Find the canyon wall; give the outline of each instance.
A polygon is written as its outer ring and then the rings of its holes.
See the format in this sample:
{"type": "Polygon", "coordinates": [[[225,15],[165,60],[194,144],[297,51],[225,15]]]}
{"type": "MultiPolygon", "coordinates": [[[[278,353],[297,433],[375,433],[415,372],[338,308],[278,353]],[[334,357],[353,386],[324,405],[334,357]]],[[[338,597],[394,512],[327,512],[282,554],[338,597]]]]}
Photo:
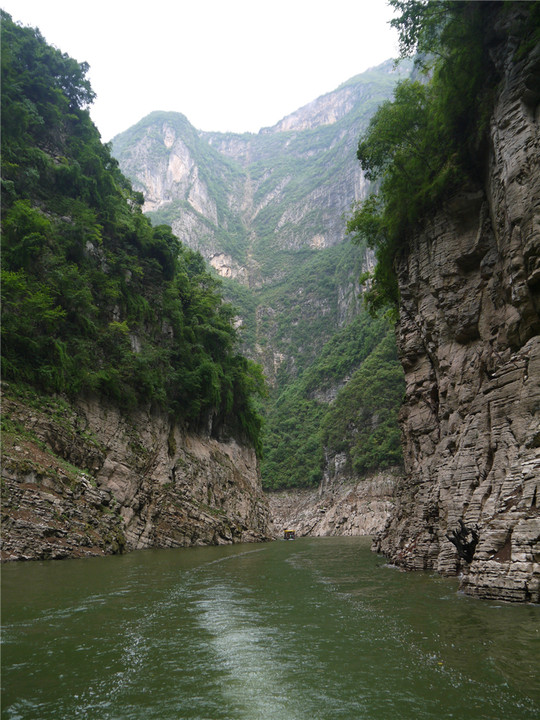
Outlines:
{"type": "Polygon", "coordinates": [[[116,408],[89,400],[72,407],[54,398],[23,397],[10,393],[9,386],[4,392],[3,409],[4,420],[2,478],[2,560],[39,559],[101,555],[151,547],[160,548],[267,540],[270,536],[268,504],[261,490],[257,459],[253,450],[239,444],[233,439],[221,440],[205,435],[193,435],[170,423],[166,416],[148,411],[122,415],[116,408]]]}
{"type": "Polygon", "coordinates": [[[401,300],[398,341],[407,387],[401,418],[404,441],[406,477],[398,487],[395,513],[373,546],[407,569],[432,569],[444,574],[461,573],[464,592],[484,598],[540,602],[540,522],[538,490],[540,475],[540,145],[539,133],[540,47],[525,55],[517,52],[518,43],[508,31],[492,53],[501,79],[491,121],[489,160],[484,184],[464,189],[422,227],[397,265],[401,300]]]}
{"type": "Polygon", "coordinates": [[[398,473],[386,470],[367,477],[353,479],[339,476],[327,482],[326,476],[319,488],[293,489],[269,493],[268,498],[273,522],[276,533],[281,537],[284,530],[294,530],[297,536],[360,536],[373,535],[383,528],[393,509],[393,495],[398,473]]]}

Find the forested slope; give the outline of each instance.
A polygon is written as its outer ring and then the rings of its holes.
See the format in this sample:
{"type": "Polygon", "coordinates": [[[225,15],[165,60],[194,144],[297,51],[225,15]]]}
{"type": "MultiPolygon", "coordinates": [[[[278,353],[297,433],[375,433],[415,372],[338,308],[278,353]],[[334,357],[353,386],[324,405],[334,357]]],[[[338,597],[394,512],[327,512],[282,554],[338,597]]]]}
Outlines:
{"type": "Polygon", "coordinates": [[[98,555],[148,547],[170,547],[263,540],[269,537],[268,509],[261,488],[256,450],[260,450],[260,417],[254,406],[255,396],[265,389],[261,369],[240,354],[234,324],[235,311],[224,301],[217,278],[209,273],[201,255],[180,243],[167,225],[152,226],[141,210],[142,196],[133,191],[87,113],[94,95],[86,78],[87,68],[46,43],[39,31],[19,26],[2,13],[2,413],[2,560],[59,558],[98,555]]]}
{"type": "Polygon", "coordinates": [[[261,372],[237,352],[232,308],[223,302],[217,280],[207,272],[202,256],[181,244],[167,225],[152,226],[141,212],[142,196],[134,192],[90,119],[88,108],[94,96],[86,78],[87,68],[46,44],[39,32],[16,26],[5,13],[2,17],[2,225],[3,232],[2,305],[3,379],[29,383],[46,392],[64,392],[72,395],[96,393],[126,408],[150,404],[163,408],[175,418],[195,428],[213,425],[216,431],[226,426],[259,443],[259,419],[251,405],[252,394],[262,389],[261,372]]]}

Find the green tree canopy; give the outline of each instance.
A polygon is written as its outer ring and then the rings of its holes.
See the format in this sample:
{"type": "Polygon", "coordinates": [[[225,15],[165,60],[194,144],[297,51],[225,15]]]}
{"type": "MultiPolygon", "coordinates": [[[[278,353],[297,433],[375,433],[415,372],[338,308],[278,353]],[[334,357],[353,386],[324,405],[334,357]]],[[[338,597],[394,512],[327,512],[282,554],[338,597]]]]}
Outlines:
{"type": "MultiPolygon", "coordinates": [[[[358,156],[368,179],[377,182],[377,188],[351,217],[347,228],[359,238],[365,238],[376,251],[378,264],[371,278],[371,286],[367,296],[371,309],[375,311],[388,304],[396,306],[398,295],[393,263],[396,255],[406,248],[408,237],[423,217],[459,188],[482,176],[486,149],[486,133],[498,76],[490,52],[494,39],[494,16],[507,11],[506,3],[484,1],[456,2],[450,0],[390,0],[390,4],[401,14],[391,22],[399,31],[402,56],[416,54],[417,79],[401,81],[396,87],[394,99],[381,105],[359,143],[358,156]]],[[[512,30],[526,44],[538,36],[538,3],[523,3],[523,22],[512,30]]]]}
{"type": "Polygon", "coordinates": [[[193,428],[210,428],[216,434],[232,432],[259,446],[261,421],[253,405],[255,396],[265,391],[261,369],[238,354],[233,309],[224,302],[219,284],[206,268],[202,257],[181,244],[167,225],[152,226],[141,212],[142,196],[134,192],[91,121],[87,108],[95,96],[85,75],[89,67],[48,46],[38,30],[21,27],[2,11],[2,347],[3,377],[12,381],[29,383],[43,391],[71,394],[96,393],[125,408],[156,405],[193,428]]]}

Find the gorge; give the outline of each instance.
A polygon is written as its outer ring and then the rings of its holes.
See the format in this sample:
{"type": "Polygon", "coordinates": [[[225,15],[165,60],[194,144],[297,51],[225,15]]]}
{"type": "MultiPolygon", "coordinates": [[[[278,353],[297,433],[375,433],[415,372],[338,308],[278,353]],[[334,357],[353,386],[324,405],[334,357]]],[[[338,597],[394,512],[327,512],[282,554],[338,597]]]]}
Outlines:
{"type": "MultiPolygon", "coordinates": [[[[353,206],[365,196],[368,185],[353,152],[359,135],[380,103],[390,98],[396,82],[407,75],[412,64],[388,61],[357,76],[258,134],[198,133],[181,114],[155,112],[113,140],[113,149],[122,170],[145,199],[144,207],[154,222],[167,221],[183,242],[200,251],[223,280],[224,293],[235,304],[243,352],[263,366],[271,393],[264,405],[262,480],[264,489],[357,483],[359,507],[366,507],[364,475],[387,471],[401,464],[397,412],[404,388],[390,323],[370,318],[361,301],[360,274],[373,268],[373,253],[364,244],[353,245],[347,236],[345,218],[353,206]]],[[[390,506],[391,483],[384,483],[384,511],[375,522],[380,527],[390,506]]],[[[382,498],[378,489],[373,497],[375,504],[382,498]]]]}
{"type": "MultiPolygon", "coordinates": [[[[152,187],[144,188],[148,201],[134,193],[129,202],[154,210],[155,240],[127,262],[115,240],[83,218],[82,250],[69,250],[84,272],[102,273],[100,283],[116,283],[100,301],[106,327],[96,369],[88,367],[85,384],[113,397],[88,392],[78,398],[46,396],[4,378],[3,559],[55,558],[99,554],[154,546],[161,547],[267,539],[276,536],[261,492],[258,464],[245,434],[215,407],[204,364],[190,368],[186,380],[202,383],[203,409],[196,418],[175,420],[153,403],[149,387],[155,382],[150,369],[160,351],[151,348],[149,336],[170,354],[180,328],[167,299],[155,295],[156,259],[167,281],[172,273],[173,238],[158,223],[171,219],[176,232],[225,276],[224,291],[240,309],[242,349],[262,363],[277,396],[290,378],[300,383],[286,403],[285,416],[299,418],[301,453],[289,444],[283,468],[274,458],[278,487],[289,468],[288,454],[294,455],[294,476],[287,481],[312,484],[322,478],[361,482],[361,473],[353,469],[349,450],[355,440],[328,452],[323,466],[323,439],[317,439],[321,417],[350,379],[361,371],[357,385],[368,376],[375,385],[378,365],[393,376],[384,410],[379,396],[365,397],[363,412],[379,435],[392,425],[392,440],[382,454],[383,466],[400,461],[395,418],[402,382],[389,326],[360,311],[358,275],[373,262],[368,249],[345,242],[344,213],[364,192],[363,176],[352,154],[360,122],[364,127],[381,99],[388,98],[399,75],[391,61],[356,78],[257,136],[239,137],[197,133],[182,116],[156,113],[125,135],[143,138],[140,143],[116,138],[114,147],[124,171],[130,171],[123,155],[130,154],[152,187]],[[119,389],[108,379],[119,372],[106,361],[113,348],[129,403],[133,404],[130,372],[143,381],[134,391],[146,393],[138,409],[123,409],[113,398],[119,389]],[[145,278],[141,299],[122,296],[138,287],[142,268],[145,278]],[[167,308],[168,317],[148,317],[148,300],[156,310],[167,308]],[[298,393],[307,415],[299,416],[295,409],[298,393]],[[295,185],[297,194],[283,195],[280,188],[295,185]],[[275,231],[268,233],[269,219],[274,217],[275,231]],[[343,170],[340,188],[332,181],[343,170]],[[180,209],[177,222],[170,214],[180,209]]],[[[49,226],[39,226],[44,208],[62,235],[67,232],[80,210],[73,203],[59,214],[55,197],[45,206],[37,190],[37,213],[24,220],[48,242],[49,226]]],[[[390,506],[391,481],[370,493],[359,484],[359,506],[374,501],[375,517],[363,531],[382,525],[390,506]]],[[[15,230],[28,211],[10,197],[5,207],[11,243],[20,242],[15,230]]],[[[214,287],[187,249],[180,259],[194,283],[214,287]]],[[[198,308],[183,300],[183,311],[199,324],[198,334],[205,344],[213,340],[199,319],[204,307],[197,298],[198,308]]],[[[5,311],[22,306],[19,285],[4,283],[5,311]]],[[[20,330],[4,324],[5,349],[15,348],[20,330]]],[[[378,470],[377,436],[368,437],[376,452],[358,460],[378,470]]],[[[70,314],[71,297],[53,286],[53,292],[70,314]]],[[[330,419],[333,427],[349,424],[349,410],[330,419]]],[[[283,453],[290,438],[275,438],[277,452],[283,453]]],[[[15,270],[29,261],[16,255],[15,270]]],[[[54,172],[65,169],[53,155],[54,172]]],[[[273,426],[283,433],[280,415],[273,426]]],[[[355,404],[350,391],[345,404],[355,404]]],[[[91,286],[93,296],[102,291],[91,286]]]]}
{"type": "MultiPolygon", "coordinates": [[[[409,227],[394,263],[399,298],[397,334],[386,317],[371,318],[361,298],[374,287],[359,278],[376,274],[374,250],[363,237],[351,244],[346,221],[373,188],[355,156],[358,139],[413,65],[389,62],[363,73],[256,135],[197,131],[182,114],[156,111],[113,140],[111,151],[99,143],[86,112],[69,93],[60,111],[49,97],[23,96],[35,87],[5,80],[3,214],[5,272],[3,283],[4,411],[2,489],[2,559],[41,559],[117,553],[126,550],[267,540],[292,523],[301,534],[376,534],[374,547],[398,567],[460,576],[462,590],[479,598],[540,603],[540,520],[537,497],[540,474],[539,121],[540,58],[534,4],[514,3],[511,10],[486,2],[483,47],[496,78],[475,163],[481,168],[409,227]],[[265,399],[261,373],[253,363],[261,363],[269,388],[265,399]]],[[[91,96],[84,79],[72,69],[81,95],[91,96]]],[[[11,43],[18,32],[3,20],[11,43]]]]}
{"type": "MultiPolygon", "coordinates": [[[[493,3],[480,12],[488,71],[496,77],[485,138],[476,151],[481,172],[419,221],[396,265],[399,293],[398,347],[406,384],[401,420],[406,471],[395,492],[396,508],[373,546],[406,569],[434,569],[443,574],[461,574],[464,591],[478,596],[540,602],[538,486],[540,471],[538,441],[539,385],[538,349],[539,317],[538,278],[539,157],[538,114],[539,60],[533,6],[520,2],[506,12],[493,3]]],[[[289,335],[282,339],[278,329],[285,312],[279,286],[291,271],[278,256],[294,259],[295,270],[304,262],[301,252],[344,246],[336,215],[331,215],[334,195],[316,162],[323,147],[325,156],[347,136],[335,132],[352,111],[353,89],[368,80],[368,73],[309,105],[253,138],[204,133],[198,137],[236,165],[235,183],[229,183],[228,209],[239,209],[239,221],[233,227],[243,229],[247,251],[244,262],[233,250],[242,246],[228,237],[222,245],[216,244],[217,202],[184,144],[175,150],[177,139],[169,118],[154,115],[114,142],[122,167],[147,199],[148,211],[171,220],[174,229],[200,249],[220,274],[248,287],[256,306],[245,351],[260,361],[274,384],[275,407],[284,407],[290,391],[309,376],[317,349],[307,358],[295,354],[289,335]],[[313,191],[302,185],[302,154],[297,151],[304,132],[310,132],[310,156],[320,182],[313,191]],[[285,156],[296,155],[296,167],[280,173],[282,160],[272,162],[267,153],[271,140],[285,156]],[[269,305],[260,287],[277,286],[269,305]],[[174,220],[174,205],[183,202],[182,220],[174,220]],[[163,143],[169,151],[156,163],[157,149],[163,143]],[[332,143],[322,146],[323,130],[327,138],[334,131],[332,143]],[[264,213],[276,205],[274,214],[264,213]]],[[[324,455],[320,473],[311,472],[312,481],[320,485],[319,493],[306,490],[298,500],[292,493],[276,504],[282,526],[292,523],[308,532],[337,533],[336,521],[319,522],[331,503],[327,477],[340,454],[323,445],[324,455]]],[[[344,198],[359,201],[370,189],[364,178],[342,158],[331,174],[342,203],[335,206],[342,216],[344,198]]],[[[360,290],[349,275],[338,289],[340,318],[360,313],[359,305],[347,299],[360,290]]],[[[360,504],[357,511],[338,513],[339,527],[351,527],[368,506],[360,504]]],[[[351,377],[347,377],[312,392],[336,398],[351,377]]],[[[303,301],[295,316],[311,317],[314,302],[299,288],[303,301]]],[[[351,483],[351,445],[337,464],[351,483]]],[[[276,470],[272,442],[266,448],[268,476],[276,470]]],[[[354,274],[373,269],[368,250],[354,274]]],[[[294,442],[276,432],[282,446],[294,454],[294,442]]],[[[327,304],[317,304],[318,317],[333,314],[327,304]]],[[[349,504],[356,502],[357,492],[352,483],[349,504]]],[[[295,410],[307,394],[295,394],[295,410]]],[[[325,331],[317,327],[317,341],[323,341],[325,331]]],[[[288,424],[283,411],[279,417],[281,426],[288,424]]],[[[365,126],[355,118],[355,131],[365,126]]],[[[241,301],[241,322],[247,326],[241,301]]],[[[304,462],[304,474],[314,467],[304,462]]],[[[337,498],[340,481],[332,488],[337,498]]]]}

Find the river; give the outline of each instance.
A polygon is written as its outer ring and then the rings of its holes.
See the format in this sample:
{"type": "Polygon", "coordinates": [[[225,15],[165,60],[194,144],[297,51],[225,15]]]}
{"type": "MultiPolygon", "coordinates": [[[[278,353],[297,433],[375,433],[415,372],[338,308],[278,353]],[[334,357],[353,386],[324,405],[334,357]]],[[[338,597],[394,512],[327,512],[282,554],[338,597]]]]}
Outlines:
{"type": "Polygon", "coordinates": [[[459,719],[526,720],[540,717],[540,606],[484,602],[466,597],[457,592],[457,581],[425,573],[404,573],[385,565],[385,559],[370,552],[368,538],[303,538],[293,542],[147,551],[103,558],[11,564],[3,566],[2,718],[26,720],[358,720],[459,719]]]}

